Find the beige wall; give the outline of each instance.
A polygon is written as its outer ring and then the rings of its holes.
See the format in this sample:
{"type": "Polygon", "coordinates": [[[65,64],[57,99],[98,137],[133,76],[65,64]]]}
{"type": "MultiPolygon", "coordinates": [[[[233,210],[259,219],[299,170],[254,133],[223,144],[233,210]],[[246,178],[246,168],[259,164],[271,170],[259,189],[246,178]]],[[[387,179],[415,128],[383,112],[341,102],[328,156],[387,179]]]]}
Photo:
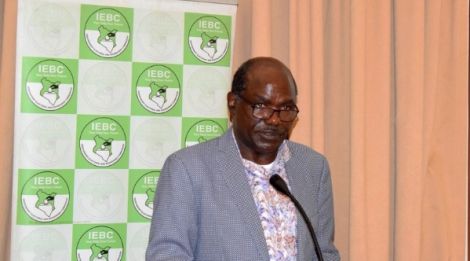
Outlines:
{"type": "MultiPolygon", "coordinates": [[[[0,14],[3,14],[4,10],[4,1],[2,0],[0,0],[0,14]]],[[[3,35],[3,19],[0,19],[0,35],[3,35]]],[[[2,50],[3,41],[0,41],[0,50],[2,50]]],[[[1,68],[1,63],[0,65],[0,70],[1,68]]]]}
{"type": "Polygon", "coordinates": [[[397,0],[392,1],[360,0],[299,1],[268,0],[256,1],[240,0],[235,62],[252,56],[263,55],[276,56],[290,65],[299,84],[301,119],[294,133],[293,139],[316,148],[329,158],[332,170],[335,200],[337,243],[344,260],[464,260],[466,243],[467,170],[468,156],[468,1],[419,1],[397,0]]]}
{"type": "MultiPolygon", "coordinates": [[[[299,0],[239,0],[233,68],[249,57],[263,55],[277,57],[290,66],[299,86],[300,121],[294,132],[293,139],[323,152],[330,160],[334,187],[336,222],[336,242],[344,260],[464,260],[466,241],[467,172],[468,160],[468,2],[461,0],[410,1],[406,0],[335,0],[321,1],[299,0]]],[[[0,174],[2,179],[0,196],[4,199],[10,198],[12,161],[14,67],[16,0],[5,1],[0,81],[0,174]]],[[[4,200],[0,204],[0,258],[8,255],[10,201],[4,200]]]]}

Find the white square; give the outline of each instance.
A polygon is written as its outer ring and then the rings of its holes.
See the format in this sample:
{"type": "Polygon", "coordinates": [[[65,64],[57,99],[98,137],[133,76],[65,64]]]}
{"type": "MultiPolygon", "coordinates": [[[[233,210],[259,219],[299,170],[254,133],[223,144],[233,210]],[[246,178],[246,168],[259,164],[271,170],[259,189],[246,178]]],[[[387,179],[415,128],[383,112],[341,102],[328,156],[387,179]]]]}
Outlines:
{"type": "Polygon", "coordinates": [[[145,253],[148,243],[150,227],[150,223],[129,223],[127,226],[127,256],[126,260],[145,260],[145,253]]]}
{"type": "Polygon", "coordinates": [[[128,189],[128,170],[92,169],[83,170],[77,169],[75,173],[74,209],[73,213],[74,217],[74,223],[123,223],[127,222],[128,189]]]}
{"type": "Polygon", "coordinates": [[[181,117],[160,117],[156,116],[152,117],[142,117],[134,116],[131,120],[130,154],[129,163],[129,169],[161,169],[166,158],[172,153],[181,148],[181,117]]]}
{"type": "Polygon", "coordinates": [[[93,60],[79,60],[79,77],[77,95],[77,114],[103,115],[130,115],[131,97],[132,66],[130,62],[103,61],[93,60]]]}
{"type": "Polygon", "coordinates": [[[194,66],[184,65],[183,78],[184,78],[183,91],[183,110],[182,115],[185,117],[205,117],[224,118],[228,116],[227,108],[226,95],[230,88],[231,77],[229,68],[223,68],[212,66],[194,66]]]}
{"type": "Polygon", "coordinates": [[[72,225],[64,225],[30,226],[18,225],[15,228],[15,233],[12,233],[13,237],[12,241],[14,245],[12,247],[11,260],[72,260],[71,254],[72,252],[72,225]]]}
{"type": "Polygon", "coordinates": [[[45,169],[73,169],[75,166],[74,162],[75,158],[76,122],[76,115],[59,115],[29,114],[23,113],[21,117],[17,117],[15,129],[23,132],[14,134],[20,136],[15,138],[15,162],[18,163],[17,168],[45,169]]]}
{"type": "Polygon", "coordinates": [[[184,13],[169,12],[164,10],[140,9],[134,9],[134,17],[133,48],[133,60],[141,62],[164,63],[179,64],[183,64],[184,36],[184,13]]]}
{"type": "Polygon", "coordinates": [[[80,6],[76,3],[71,3],[35,1],[20,1],[20,10],[24,11],[19,13],[22,19],[18,19],[18,41],[22,46],[19,48],[24,56],[50,57],[73,58],[78,58],[79,44],[78,38],[80,29],[80,6]]]}

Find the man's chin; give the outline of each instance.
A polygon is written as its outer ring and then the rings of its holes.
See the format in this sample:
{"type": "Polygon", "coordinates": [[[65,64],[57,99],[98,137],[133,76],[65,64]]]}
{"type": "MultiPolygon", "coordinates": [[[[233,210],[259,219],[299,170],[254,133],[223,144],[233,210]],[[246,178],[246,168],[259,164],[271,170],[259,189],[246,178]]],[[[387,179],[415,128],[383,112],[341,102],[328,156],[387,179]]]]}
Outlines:
{"type": "Polygon", "coordinates": [[[272,154],[276,154],[278,150],[278,149],[282,144],[283,140],[277,139],[278,140],[273,140],[267,141],[265,140],[257,142],[256,144],[260,153],[272,154]]]}
{"type": "Polygon", "coordinates": [[[286,134],[282,133],[266,131],[260,131],[256,133],[258,137],[257,137],[260,142],[264,143],[281,144],[282,142],[287,136],[286,134]]]}

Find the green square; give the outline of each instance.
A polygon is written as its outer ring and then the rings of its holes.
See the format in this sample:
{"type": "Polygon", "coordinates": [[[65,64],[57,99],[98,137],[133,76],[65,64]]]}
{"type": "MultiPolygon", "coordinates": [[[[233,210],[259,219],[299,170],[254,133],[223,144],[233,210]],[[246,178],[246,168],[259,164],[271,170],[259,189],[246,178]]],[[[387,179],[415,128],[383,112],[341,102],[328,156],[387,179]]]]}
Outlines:
{"type": "Polygon", "coordinates": [[[171,116],[181,116],[182,112],[182,89],[183,69],[182,65],[167,64],[134,63],[132,71],[132,90],[131,111],[132,115],[148,115],[171,116]]]}
{"type": "Polygon", "coordinates": [[[186,147],[207,141],[215,138],[220,136],[227,130],[228,122],[227,118],[183,118],[182,131],[182,142],[181,146],[186,147]]]}
{"type": "Polygon", "coordinates": [[[133,9],[129,8],[88,5],[81,5],[80,38],[79,58],[104,60],[110,59],[120,61],[131,61],[132,57],[133,9]]]}
{"type": "Polygon", "coordinates": [[[17,212],[17,224],[26,225],[61,224],[71,224],[73,217],[73,200],[74,174],[74,170],[59,169],[49,170],[27,169],[18,169],[17,212]]]}
{"type": "Polygon", "coordinates": [[[129,117],[123,116],[101,116],[79,115],[77,118],[77,133],[76,158],[76,168],[81,168],[90,169],[97,168],[120,169],[128,169],[129,139],[129,129],[130,121],[129,117]]]}
{"type": "Polygon", "coordinates": [[[121,261],[125,261],[125,256],[126,236],[127,228],[126,224],[95,224],[91,225],[73,225],[73,260],[79,261],[88,260],[108,260],[108,256],[119,256],[121,261]],[[98,256],[102,250],[106,250],[104,255],[99,257],[98,256]],[[91,250],[91,256],[89,255],[91,250]]]}
{"type": "Polygon", "coordinates": [[[160,175],[160,171],[146,169],[148,170],[130,170],[129,177],[129,181],[128,214],[128,222],[138,222],[143,223],[150,222],[153,212],[153,204],[154,196],[156,192],[156,186],[160,175]]]}
{"type": "Polygon", "coordinates": [[[185,13],[185,33],[184,64],[205,65],[230,66],[231,46],[231,16],[195,13],[185,13]]]}
{"type": "Polygon", "coordinates": [[[71,114],[76,113],[77,101],[76,95],[78,68],[78,60],[64,59],[32,57],[24,57],[22,63],[21,107],[21,112],[40,113],[48,113],[46,112],[65,114],[71,114]]]}

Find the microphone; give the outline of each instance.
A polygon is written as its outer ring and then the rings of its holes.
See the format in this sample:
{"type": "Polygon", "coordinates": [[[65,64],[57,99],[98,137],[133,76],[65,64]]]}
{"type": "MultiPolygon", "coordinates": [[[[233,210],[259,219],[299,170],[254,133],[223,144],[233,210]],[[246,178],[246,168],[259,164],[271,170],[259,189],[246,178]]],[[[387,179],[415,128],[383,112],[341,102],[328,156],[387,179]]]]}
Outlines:
{"type": "Polygon", "coordinates": [[[270,180],[269,180],[271,185],[279,192],[285,195],[290,198],[293,203],[300,213],[304,220],[307,226],[313,241],[316,255],[319,261],[323,261],[323,258],[319,244],[317,239],[312,225],[307,215],[304,210],[300,204],[296,199],[290,192],[286,183],[278,174],[275,174],[271,176],[270,180]]]}

